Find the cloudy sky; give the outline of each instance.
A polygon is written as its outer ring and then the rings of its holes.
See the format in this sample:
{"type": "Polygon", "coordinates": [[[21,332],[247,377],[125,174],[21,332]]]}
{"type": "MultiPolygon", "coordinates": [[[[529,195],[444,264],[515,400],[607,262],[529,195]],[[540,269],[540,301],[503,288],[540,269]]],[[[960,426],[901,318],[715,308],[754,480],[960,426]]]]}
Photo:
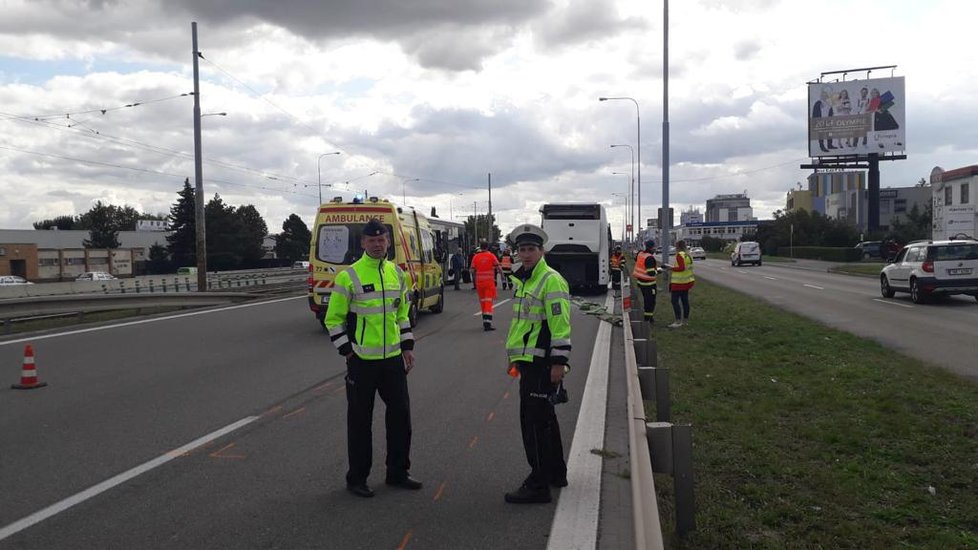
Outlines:
{"type": "MultiPolygon", "coordinates": [[[[651,218],[661,201],[663,96],[662,3],[656,0],[77,0],[0,0],[0,228],[30,228],[34,220],[86,212],[96,200],[156,213],[168,212],[185,177],[193,178],[192,20],[198,23],[202,112],[228,114],[202,118],[205,195],[220,194],[229,205],[254,204],[274,232],[291,212],[312,223],[321,177],[323,198],[363,192],[458,217],[487,209],[486,175],[492,173],[492,207],[504,231],[521,221],[537,221],[539,204],[556,201],[603,201],[618,234],[624,210],[619,194],[626,191],[633,160],[625,143],[638,153],[636,105],[627,100],[598,102],[600,96],[634,97],[641,116],[642,216],[651,218]]],[[[912,185],[937,165],[949,169],[978,163],[978,74],[972,25],[978,5],[970,0],[820,0],[672,0],[670,7],[671,202],[675,208],[700,207],[714,194],[748,192],[756,215],[764,219],[783,206],[786,191],[806,178],[806,83],[826,71],[897,64],[872,76],[906,76],[907,160],[882,164],[882,187],[912,185]]]]}

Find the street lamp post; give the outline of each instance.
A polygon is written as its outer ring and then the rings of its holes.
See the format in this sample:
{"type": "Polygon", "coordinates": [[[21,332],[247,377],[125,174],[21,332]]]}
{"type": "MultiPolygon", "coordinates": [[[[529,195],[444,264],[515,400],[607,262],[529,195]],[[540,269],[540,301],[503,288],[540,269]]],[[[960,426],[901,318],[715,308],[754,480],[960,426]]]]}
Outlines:
{"type": "Polygon", "coordinates": [[[406,204],[406,182],[416,182],[421,180],[418,178],[409,178],[405,179],[402,179],[402,202],[404,206],[408,206],[406,204]]]}
{"type": "MultiPolygon", "coordinates": [[[[616,147],[626,147],[630,150],[631,156],[631,173],[630,188],[631,204],[634,205],[634,197],[635,191],[634,187],[635,181],[635,152],[633,147],[627,144],[613,144],[609,147],[615,148],[616,147]]],[[[629,212],[629,220],[634,226],[634,213],[631,209],[629,212]]]]}
{"type": "MultiPolygon", "coordinates": [[[[622,175],[626,176],[626,189],[625,193],[626,217],[634,210],[634,196],[629,193],[629,185],[634,182],[629,178],[629,174],[621,172],[612,172],[612,175],[622,175]]],[[[626,234],[633,236],[634,225],[632,231],[627,231],[627,225],[631,224],[634,220],[628,219],[625,223],[626,228],[625,229],[626,234]]]]}
{"type": "Polygon", "coordinates": [[[640,230],[642,225],[641,200],[641,129],[639,105],[636,100],[630,97],[600,97],[598,101],[617,100],[629,100],[635,103],[637,120],[637,155],[638,167],[637,198],[636,209],[638,216],[638,230],[640,230]]]}
{"type": "Polygon", "coordinates": [[[338,155],[342,152],[337,151],[335,152],[325,153],[320,155],[317,161],[318,186],[319,194],[319,204],[321,205],[323,201],[322,200],[321,187],[322,189],[321,178],[321,161],[323,157],[331,155],[338,155]]]}
{"type": "Polygon", "coordinates": [[[628,221],[627,217],[628,213],[629,198],[627,193],[614,193],[614,192],[610,194],[615,197],[620,197],[623,202],[623,216],[622,239],[622,244],[624,245],[627,243],[626,238],[626,228],[628,221]]]}

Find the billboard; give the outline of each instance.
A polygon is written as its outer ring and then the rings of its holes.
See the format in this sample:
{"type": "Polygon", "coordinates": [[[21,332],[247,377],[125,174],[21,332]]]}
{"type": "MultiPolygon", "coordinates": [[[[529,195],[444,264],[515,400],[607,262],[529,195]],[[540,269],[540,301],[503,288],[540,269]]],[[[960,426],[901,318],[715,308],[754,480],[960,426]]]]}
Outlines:
{"type": "Polygon", "coordinates": [[[808,89],[809,155],[813,157],[855,155],[865,155],[869,153],[901,152],[905,151],[905,85],[903,77],[895,77],[837,82],[822,82],[810,83],[808,89]]]}

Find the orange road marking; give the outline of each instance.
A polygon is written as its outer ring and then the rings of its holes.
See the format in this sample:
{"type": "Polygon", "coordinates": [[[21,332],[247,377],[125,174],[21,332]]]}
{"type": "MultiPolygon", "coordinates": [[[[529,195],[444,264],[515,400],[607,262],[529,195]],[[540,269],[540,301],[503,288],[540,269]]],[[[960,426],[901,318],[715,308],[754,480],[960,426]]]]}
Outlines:
{"type": "Polygon", "coordinates": [[[333,382],[329,382],[325,384],[313,389],[312,392],[314,394],[319,394],[323,393],[334,384],[333,382]]]}
{"type": "Polygon", "coordinates": [[[443,493],[445,486],[447,482],[442,482],[433,498],[433,501],[438,501],[441,497],[443,493]]]}
{"type": "Polygon", "coordinates": [[[478,442],[478,437],[476,436],[474,436],[470,442],[468,446],[469,449],[471,449],[475,447],[477,440],[478,442]]]}
{"type": "Polygon", "coordinates": [[[490,412],[487,417],[486,420],[486,422],[491,422],[493,419],[495,415],[495,412],[490,412]]]}
{"type": "Polygon", "coordinates": [[[233,455],[226,455],[220,454],[236,445],[235,443],[231,443],[214,452],[209,455],[214,458],[240,459],[246,458],[246,456],[237,454],[233,455]]]}
{"type": "Polygon", "coordinates": [[[301,407],[301,408],[295,410],[289,413],[284,415],[282,418],[287,418],[294,415],[302,413],[305,409],[305,407],[301,407]]]}
{"type": "Polygon", "coordinates": [[[331,392],[333,394],[337,394],[341,393],[345,391],[345,386],[342,386],[331,392]]]}
{"type": "Polygon", "coordinates": [[[509,395],[510,395],[508,391],[504,393],[503,397],[504,401],[506,399],[508,399],[509,395]]]}
{"type": "Polygon", "coordinates": [[[283,406],[276,406],[266,411],[263,415],[270,415],[275,413],[281,410],[283,406]]]}
{"type": "Polygon", "coordinates": [[[397,550],[404,550],[412,536],[413,532],[413,530],[409,530],[405,535],[401,542],[401,543],[397,548],[397,550]]]}

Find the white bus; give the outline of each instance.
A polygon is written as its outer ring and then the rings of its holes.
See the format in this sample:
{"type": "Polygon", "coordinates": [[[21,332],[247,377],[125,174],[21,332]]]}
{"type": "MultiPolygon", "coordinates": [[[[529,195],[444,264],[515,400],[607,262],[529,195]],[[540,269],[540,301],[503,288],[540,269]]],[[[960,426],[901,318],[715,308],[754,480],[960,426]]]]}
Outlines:
{"type": "Polygon", "coordinates": [[[560,272],[571,288],[605,291],[610,280],[610,249],[612,237],[604,206],[596,203],[548,203],[539,208],[542,215],[542,227],[549,237],[545,247],[547,264],[560,272]]]}

